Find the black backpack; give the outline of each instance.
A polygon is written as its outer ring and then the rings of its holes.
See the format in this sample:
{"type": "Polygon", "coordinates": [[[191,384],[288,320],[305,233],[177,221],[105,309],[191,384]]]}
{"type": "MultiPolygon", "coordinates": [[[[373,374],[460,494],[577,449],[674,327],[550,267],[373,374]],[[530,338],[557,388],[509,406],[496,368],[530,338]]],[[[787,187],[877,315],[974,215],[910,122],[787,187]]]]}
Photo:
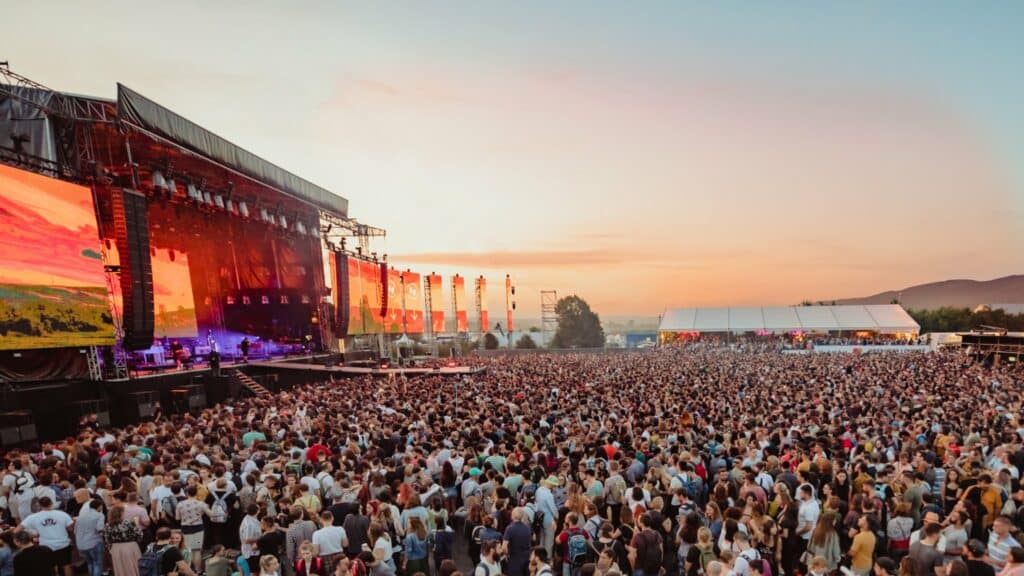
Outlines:
{"type": "Polygon", "coordinates": [[[539,510],[540,509],[535,509],[534,513],[534,517],[533,521],[531,525],[531,530],[536,537],[540,538],[544,530],[545,516],[544,512],[539,510]]]}

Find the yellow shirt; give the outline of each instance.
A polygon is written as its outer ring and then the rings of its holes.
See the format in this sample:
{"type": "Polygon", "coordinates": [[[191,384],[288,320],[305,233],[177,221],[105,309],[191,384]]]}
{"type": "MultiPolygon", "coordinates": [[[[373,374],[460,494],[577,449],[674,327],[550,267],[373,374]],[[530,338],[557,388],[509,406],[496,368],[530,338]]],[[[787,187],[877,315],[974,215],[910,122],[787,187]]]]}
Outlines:
{"type": "Polygon", "coordinates": [[[875,533],[859,531],[854,537],[849,552],[852,560],[851,565],[851,569],[858,570],[870,569],[873,564],[873,555],[876,544],[876,538],[875,533]]]}

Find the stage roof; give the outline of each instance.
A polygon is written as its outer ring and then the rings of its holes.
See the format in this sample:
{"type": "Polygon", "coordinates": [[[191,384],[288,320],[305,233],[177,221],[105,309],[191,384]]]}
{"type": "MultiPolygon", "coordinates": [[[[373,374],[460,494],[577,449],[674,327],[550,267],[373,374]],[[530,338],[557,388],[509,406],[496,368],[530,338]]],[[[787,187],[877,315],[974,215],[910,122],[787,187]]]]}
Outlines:
{"type": "Polygon", "coordinates": [[[209,131],[119,83],[117,89],[117,108],[119,120],[133,127],[163,138],[223,164],[250,177],[274,187],[285,193],[343,217],[347,217],[348,200],[289,172],[209,131]]]}
{"type": "Polygon", "coordinates": [[[660,332],[747,332],[766,331],[778,333],[800,330],[810,332],[869,331],[888,334],[901,333],[918,333],[920,327],[900,305],[858,305],[762,307],[700,308],[679,308],[666,310],[659,327],[660,332]]]}

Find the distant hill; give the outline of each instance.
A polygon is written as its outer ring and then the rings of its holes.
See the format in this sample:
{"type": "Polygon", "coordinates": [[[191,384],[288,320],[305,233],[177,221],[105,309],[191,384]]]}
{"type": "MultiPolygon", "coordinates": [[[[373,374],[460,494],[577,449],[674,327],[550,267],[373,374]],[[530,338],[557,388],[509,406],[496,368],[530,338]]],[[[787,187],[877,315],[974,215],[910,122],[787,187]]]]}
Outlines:
{"type": "Polygon", "coordinates": [[[903,307],[910,309],[933,309],[945,306],[960,307],[973,307],[981,304],[1000,303],[1024,303],[1024,275],[1013,275],[986,281],[980,281],[960,279],[923,284],[898,290],[884,292],[868,297],[837,300],[836,304],[888,304],[898,298],[903,307]]]}

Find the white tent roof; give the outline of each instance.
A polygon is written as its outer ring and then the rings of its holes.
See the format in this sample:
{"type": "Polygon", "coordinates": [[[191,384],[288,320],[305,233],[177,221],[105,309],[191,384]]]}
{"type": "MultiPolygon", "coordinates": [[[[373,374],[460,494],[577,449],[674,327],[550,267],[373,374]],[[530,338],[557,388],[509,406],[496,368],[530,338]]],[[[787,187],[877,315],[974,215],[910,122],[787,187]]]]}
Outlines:
{"type": "Polygon", "coordinates": [[[900,305],[883,305],[802,306],[782,307],[688,308],[675,308],[665,312],[658,331],[673,332],[747,332],[758,331],[785,332],[798,330],[820,332],[847,331],[870,331],[882,333],[917,333],[920,327],[900,305]]]}

